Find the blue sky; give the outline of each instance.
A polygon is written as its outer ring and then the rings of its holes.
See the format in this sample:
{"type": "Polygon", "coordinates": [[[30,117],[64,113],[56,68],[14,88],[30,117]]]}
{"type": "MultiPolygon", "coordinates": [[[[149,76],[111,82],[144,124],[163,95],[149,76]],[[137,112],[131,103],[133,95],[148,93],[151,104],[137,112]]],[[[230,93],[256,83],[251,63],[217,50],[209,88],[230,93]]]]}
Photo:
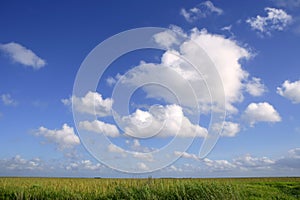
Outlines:
{"type": "MultiPolygon", "coordinates": [[[[1,133],[0,148],[0,176],[70,176],[139,177],[151,175],[155,177],[167,176],[182,177],[267,176],[300,176],[300,117],[300,73],[299,69],[300,35],[300,0],[278,1],[267,0],[258,2],[233,0],[227,1],[169,1],[75,1],[69,2],[51,1],[4,1],[0,3],[0,75],[0,129],[1,133]],[[100,43],[114,35],[127,30],[142,27],[160,27],[172,30],[153,36],[157,46],[164,47],[167,51],[148,49],[134,51],[120,57],[108,67],[98,83],[96,91],[87,91],[81,97],[72,91],[77,73],[89,53],[100,43]],[[195,64],[199,58],[205,61],[201,69],[205,70],[213,65],[219,73],[225,92],[218,93],[218,85],[210,88],[220,97],[213,102],[220,105],[224,96],[226,117],[221,135],[217,143],[207,157],[202,159],[198,158],[199,148],[208,132],[211,114],[203,79],[177,56],[184,56],[195,64]],[[189,102],[190,96],[186,95],[180,105],[169,91],[161,87],[141,87],[140,83],[146,80],[163,81],[183,94],[189,94],[184,84],[188,82],[195,88],[201,116],[194,112],[188,112],[195,108],[189,102]],[[126,86],[126,84],[139,88],[132,96],[129,106],[130,115],[123,116],[117,121],[111,110],[119,99],[113,99],[112,92],[118,86],[126,86]],[[142,153],[155,151],[168,144],[177,135],[182,144],[169,151],[172,158],[182,157],[173,163],[167,161],[164,154],[146,156],[142,153]],[[159,166],[160,170],[151,173],[134,175],[113,170],[96,160],[87,150],[105,159],[104,163],[122,171],[148,172],[159,166]],[[204,50],[208,57],[202,57],[189,49],[195,43],[204,50]],[[98,150],[93,149],[88,141],[92,134],[101,145],[98,150]],[[184,152],[178,147],[195,138],[194,143],[184,152]],[[134,126],[134,120],[143,125],[152,122],[156,122],[145,129],[134,126]],[[150,136],[159,126],[163,127],[159,135],[151,138],[139,138],[150,136]],[[108,146],[101,146],[103,140],[98,135],[106,137],[113,143],[108,146]],[[83,121],[73,121],[73,113],[83,116],[83,121]],[[125,151],[135,152],[130,160],[125,151]],[[164,66],[171,70],[165,74],[161,71],[164,66]],[[159,164],[163,161],[168,166],[163,168],[159,164]],[[183,131],[176,133],[177,128],[181,126],[183,131]],[[200,117],[199,122],[192,117],[200,117]],[[132,139],[125,134],[137,137],[132,139]],[[167,120],[165,127],[162,120],[167,120]]],[[[212,77],[213,82],[218,79],[208,72],[207,76],[212,77]]],[[[221,124],[212,124],[217,130],[221,124]]],[[[122,46],[133,41],[123,41],[122,46]]]]}

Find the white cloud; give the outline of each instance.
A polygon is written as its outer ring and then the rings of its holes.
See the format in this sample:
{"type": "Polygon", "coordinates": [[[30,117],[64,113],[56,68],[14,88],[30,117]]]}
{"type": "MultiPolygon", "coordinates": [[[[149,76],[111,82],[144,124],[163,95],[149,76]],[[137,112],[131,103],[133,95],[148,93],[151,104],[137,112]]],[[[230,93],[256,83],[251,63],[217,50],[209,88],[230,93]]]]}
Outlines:
{"type": "Polygon", "coordinates": [[[184,170],[180,168],[175,166],[176,165],[172,165],[164,169],[167,171],[176,172],[181,172],[184,170]]]}
{"type": "Polygon", "coordinates": [[[292,103],[296,103],[294,104],[300,103],[300,80],[293,82],[288,81],[290,80],[286,80],[282,85],[281,87],[277,87],[277,93],[282,96],[292,101],[292,103]]]}
{"type": "Polygon", "coordinates": [[[280,9],[272,8],[268,7],[264,9],[267,13],[267,16],[265,17],[258,15],[254,18],[249,18],[245,21],[251,26],[252,29],[257,31],[261,33],[264,33],[271,36],[271,32],[276,30],[279,31],[283,31],[292,21],[292,16],[286,13],[284,10],[280,9]]]}
{"type": "Polygon", "coordinates": [[[97,116],[102,117],[111,115],[111,109],[113,101],[113,100],[109,98],[103,99],[101,94],[94,92],[89,91],[84,97],[79,97],[73,96],[68,99],[62,99],[62,103],[65,105],[71,106],[73,102],[73,109],[78,112],[83,113],[91,114],[92,115],[96,114],[97,116]]]}
{"type": "Polygon", "coordinates": [[[120,135],[118,129],[115,125],[106,123],[103,122],[98,120],[95,120],[91,122],[87,121],[85,121],[79,122],[79,127],[80,129],[94,132],[98,133],[103,134],[106,136],[113,137],[117,137],[120,135]]]}
{"type": "Polygon", "coordinates": [[[103,168],[103,166],[99,163],[93,164],[95,163],[93,163],[89,160],[80,160],[82,161],[73,162],[69,163],[65,168],[67,169],[65,170],[79,171],[84,170],[93,171],[97,171],[103,168]]]}
{"type": "Polygon", "coordinates": [[[243,116],[246,121],[251,125],[249,126],[254,126],[255,123],[260,122],[277,122],[281,121],[281,118],[279,114],[274,108],[273,106],[266,102],[261,102],[263,103],[253,103],[249,104],[244,112],[243,116]]]}
{"type": "MultiPolygon", "coordinates": [[[[235,41],[231,39],[228,39],[221,35],[210,34],[205,30],[199,31],[195,28],[191,36],[192,40],[203,48],[214,63],[220,76],[222,81],[226,99],[226,103],[227,111],[231,112],[235,112],[236,108],[232,104],[243,100],[242,87],[243,89],[243,81],[247,79],[248,75],[248,72],[244,71],[241,66],[239,62],[242,59],[247,59],[251,57],[251,55],[248,50],[242,47],[235,41]]],[[[193,55],[193,49],[187,46],[184,48],[186,55],[194,61],[199,60],[198,55],[193,55]]],[[[205,69],[206,65],[205,67],[201,68],[201,72],[213,80],[216,78],[213,74],[207,74],[209,69],[205,69]]],[[[219,86],[212,86],[210,90],[218,91],[220,90],[219,86]]],[[[202,64],[198,61],[199,65],[202,64]]]]}
{"type": "Polygon", "coordinates": [[[44,166],[43,165],[42,161],[38,158],[36,158],[28,160],[24,158],[23,159],[20,155],[16,155],[16,156],[10,159],[2,160],[0,160],[0,169],[3,168],[4,168],[7,170],[17,171],[32,170],[30,171],[42,170],[44,166]],[[1,166],[2,165],[4,166],[1,166]]]}
{"type": "Polygon", "coordinates": [[[2,101],[4,104],[4,105],[11,106],[16,106],[18,104],[17,101],[12,98],[10,94],[3,94],[0,96],[2,101]]]}
{"type": "Polygon", "coordinates": [[[230,162],[226,160],[211,160],[207,158],[204,158],[203,160],[205,165],[208,166],[210,171],[224,171],[231,170],[237,167],[235,166],[237,165],[235,165],[230,162]]]}
{"type": "Polygon", "coordinates": [[[294,158],[300,159],[300,148],[296,148],[292,149],[288,151],[289,155],[290,156],[294,158]]]}
{"type": "MultiPolygon", "coordinates": [[[[298,174],[300,169],[300,148],[295,148],[288,151],[288,154],[280,158],[274,159],[264,156],[260,157],[256,157],[249,154],[247,154],[228,160],[222,160],[205,158],[199,161],[204,164],[204,167],[197,168],[193,167],[193,171],[201,169],[202,173],[213,172],[228,172],[230,176],[239,174],[243,174],[247,176],[261,176],[261,173],[257,173],[257,171],[261,171],[264,175],[267,174],[272,174],[277,176],[280,175],[287,175],[290,171],[292,175],[293,174],[298,174]]],[[[186,153],[181,157],[192,159],[197,161],[197,156],[193,154],[186,153]]],[[[186,163],[186,164],[190,170],[193,165],[186,163]]],[[[180,169],[176,166],[174,166],[172,171],[176,171],[176,169],[180,169]]],[[[187,168],[183,168],[182,171],[187,172],[187,168]]],[[[182,152],[176,152],[176,155],[180,155],[182,152]]],[[[199,166],[198,162],[196,166],[199,166]]]]}
{"type": "Polygon", "coordinates": [[[106,79],[106,83],[110,86],[114,85],[116,83],[116,79],[113,78],[113,77],[109,77],[106,79]]]}
{"type": "Polygon", "coordinates": [[[223,26],[225,27],[221,28],[221,30],[230,32],[231,34],[232,32],[231,33],[232,25],[227,25],[229,26],[223,26]]]}
{"type": "Polygon", "coordinates": [[[206,18],[207,17],[213,13],[220,15],[224,12],[223,11],[221,8],[215,7],[213,3],[210,1],[207,1],[203,2],[194,7],[187,10],[184,8],[181,9],[180,13],[185,19],[187,21],[191,23],[196,21],[202,18],[206,18]]]}
{"type": "Polygon", "coordinates": [[[290,9],[294,9],[295,8],[300,7],[300,0],[274,0],[272,1],[276,4],[275,5],[282,7],[285,7],[290,9]]]}
{"type": "Polygon", "coordinates": [[[237,135],[239,133],[240,129],[240,125],[237,123],[226,121],[222,124],[214,124],[213,123],[212,128],[216,130],[220,130],[220,128],[223,124],[223,129],[221,133],[220,132],[220,136],[225,137],[233,137],[237,135]]]}
{"type": "Polygon", "coordinates": [[[138,139],[135,139],[131,140],[126,140],[125,142],[132,151],[140,152],[143,153],[147,153],[157,150],[157,149],[144,146],[141,145],[138,139]]]}
{"type": "Polygon", "coordinates": [[[166,32],[162,32],[155,35],[154,34],[154,38],[155,42],[168,49],[173,45],[175,44],[179,44],[179,42],[177,38],[175,33],[170,31],[166,32]]]}
{"type": "Polygon", "coordinates": [[[133,153],[133,157],[148,161],[149,162],[153,162],[154,160],[153,155],[149,153],[145,153],[135,152],[133,153]]]}
{"type": "Polygon", "coordinates": [[[297,170],[299,175],[300,169],[300,148],[295,148],[288,151],[288,154],[277,160],[275,164],[278,169],[284,169],[286,171],[290,171],[297,170]]]}
{"type": "Polygon", "coordinates": [[[33,133],[38,136],[43,136],[48,142],[56,144],[60,150],[63,150],[68,148],[72,148],[80,143],[79,137],[74,133],[74,129],[66,124],[63,124],[62,129],[56,130],[51,130],[46,128],[42,126],[37,130],[33,133]]]}
{"type": "MultiPolygon", "coordinates": [[[[221,35],[211,34],[204,30],[199,31],[196,27],[191,32],[187,40],[181,43],[177,49],[171,49],[165,52],[161,59],[161,64],[144,63],[136,67],[126,74],[120,80],[121,84],[125,84],[138,86],[146,80],[153,81],[162,82],[170,88],[176,88],[176,95],[181,96],[191,96],[190,91],[186,87],[186,80],[191,85],[199,102],[201,111],[206,112],[210,110],[211,97],[204,79],[210,81],[210,91],[215,91],[216,95],[215,104],[224,104],[224,96],[221,95],[225,92],[226,108],[229,113],[236,113],[237,111],[233,104],[243,100],[244,85],[248,78],[249,74],[241,68],[240,59],[249,59],[252,55],[248,50],[240,46],[237,41],[225,37],[221,35]],[[198,52],[195,48],[196,44],[200,46],[206,52],[213,62],[219,74],[223,84],[224,92],[220,84],[216,84],[217,76],[215,71],[211,70],[212,67],[210,62],[208,62],[205,56],[202,52],[198,52]],[[178,56],[184,56],[198,68],[196,69],[178,56]],[[168,70],[162,68],[168,65],[168,70]],[[167,72],[168,76],[165,75],[167,72]],[[197,70],[201,72],[200,74],[197,70]]],[[[165,91],[165,88],[152,86],[144,86],[143,89],[146,93],[148,98],[162,99],[169,103],[176,103],[176,99],[173,94],[165,91]]],[[[185,106],[193,106],[193,98],[182,98],[181,104],[185,106]]]]}
{"type": "Polygon", "coordinates": [[[133,141],[133,146],[134,148],[138,148],[141,147],[139,140],[135,139],[133,141]]]}
{"type": "Polygon", "coordinates": [[[143,111],[138,109],[133,113],[131,115],[122,117],[121,122],[124,127],[125,134],[138,137],[146,138],[151,136],[164,137],[175,137],[176,135],[179,137],[206,137],[207,133],[207,130],[201,126],[192,124],[188,118],[184,116],[182,109],[180,106],[174,104],[172,105],[161,106],[155,105],[150,107],[148,111],[143,111]]]}
{"type": "MultiPolygon", "coordinates": [[[[286,155],[276,158],[272,158],[265,156],[258,157],[248,154],[243,155],[226,160],[214,159],[207,158],[199,160],[195,154],[190,153],[174,152],[174,154],[179,155],[183,154],[183,158],[192,159],[193,163],[186,162],[182,165],[178,165],[180,162],[165,168],[161,172],[161,176],[169,176],[164,173],[171,172],[173,176],[199,176],[199,172],[208,176],[259,176],[263,175],[286,176],[294,176],[300,173],[300,148],[289,149],[286,155]],[[177,174],[176,172],[181,172],[177,174]]],[[[50,172],[50,176],[57,176],[57,173],[62,172],[59,170],[65,170],[64,173],[68,173],[72,170],[73,175],[78,176],[83,172],[96,172],[93,176],[99,176],[99,173],[104,173],[104,176],[107,175],[106,167],[97,162],[93,162],[87,159],[81,160],[52,160],[44,161],[38,158],[28,159],[18,155],[8,159],[0,159],[0,176],[21,174],[22,175],[30,175],[37,174],[39,175],[50,172]]],[[[149,170],[148,162],[136,162],[136,169],[145,170],[149,170]]],[[[147,154],[137,153],[134,156],[138,158],[146,160],[150,162],[154,159],[147,154]]],[[[121,153],[125,150],[122,150],[118,153],[121,153]]]]}
{"type": "MultiPolygon", "coordinates": [[[[231,160],[213,160],[208,158],[200,159],[195,154],[191,154],[186,152],[174,152],[174,154],[178,156],[182,154],[182,158],[192,159],[196,161],[200,161],[208,168],[203,170],[214,171],[230,171],[239,169],[240,170],[264,169],[269,169],[274,166],[274,164],[278,161],[275,159],[271,159],[267,157],[254,157],[249,154],[244,155],[238,157],[231,160]]],[[[294,149],[289,151],[290,156],[291,155],[296,155],[294,154],[300,155],[300,149],[294,149]]],[[[297,157],[293,156],[292,156],[294,160],[297,157]]]]}
{"type": "Polygon", "coordinates": [[[149,170],[149,168],[145,163],[141,162],[137,163],[137,168],[141,170],[149,170]]]}
{"type": "MultiPolygon", "coordinates": [[[[143,160],[145,160],[149,162],[153,162],[154,160],[153,155],[150,153],[139,152],[133,151],[132,154],[133,157],[136,158],[143,160]]],[[[113,153],[115,153],[122,157],[126,157],[126,150],[120,147],[113,144],[109,144],[111,145],[108,145],[108,152],[113,153]]],[[[140,150],[141,148],[140,144],[137,144],[139,148],[140,150]]],[[[115,158],[120,158],[117,156],[115,156],[115,158]]]]}
{"type": "Polygon", "coordinates": [[[248,154],[235,158],[230,161],[226,160],[212,160],[207,158],[203,159],[204,164],[208,167],[209,167],[208,170],[213,171],[233,171],[237,172],[237,170],[247,171],[251,170],[264,169],[271,169],[274,165],[276,162],[276,160],[271,159],[267,157],[254,157],[249,154],[248,154]]]}
{"type": "Polygon", "coordinates": [[[234,159],[234,163],[235,165],[240,167],[244,169],[255,168],[265,168],[265,167],[269,168],[270,166],[271,165],[275,163],[275,160],[273,160],[267,157],[254,157],[249,154],[247,154],[245,155],[234,159]]]}
{"type": "Polygon", "coordinates": [[[286,169],[286,168],[291,170],[296,169],[300,171],[300,147],[292,149],[289,150],[287,155],[284,156],[277,160],[276,161],[276,165],[277,167],[286,169]]]}
{"type": "Polygon", "coordinates": [[[124,153],[125,151],[125,150],[113,144],[111,144],[108,146],[108,150],[109,152],[118,153],[124,153]]]}
{"type": "Polygon", "coordinates": [[[186,152],[182,152],[176,151],[175,150],[174,155],[179,156],[183,157],[181,158],[194,159],[195,160],[199,160],[199,157],[197,155],[188,153],[186,152]]]}
{"type": "Polygon", "coordinates": [[[0,50],[4,52],[10,56],[13,61],[21,64],[27,66],[33,67],[34,69],[38,69],[43,67],[46,65],[46,61],[37,56],[35,53],[23,46],[17,43],[13,42],[5,44],[0,44],[0,50]]]}
{"type": "Polygon", "coordinates": [[[253,77],[252,80],[248,81],[245,87],[246,87],[246,91],[251,95],[256,97],[260,96],[264,93],[266,92],[266,88],[264,84],[261,83],[261,79],[259,78],[253,77]]]}

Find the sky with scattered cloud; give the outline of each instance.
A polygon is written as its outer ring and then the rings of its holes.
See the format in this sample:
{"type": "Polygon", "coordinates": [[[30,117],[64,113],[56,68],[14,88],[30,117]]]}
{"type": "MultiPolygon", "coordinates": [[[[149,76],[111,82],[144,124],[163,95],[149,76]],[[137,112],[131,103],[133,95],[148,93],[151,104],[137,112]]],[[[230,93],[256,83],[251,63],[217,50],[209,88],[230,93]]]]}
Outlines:
{"type": "Polygon", "coordinates": [[[0,3],[0,25],[4,31],[0,35],[0,129],[2,138],[0,142],[0,176],[138,177],[214,177],[265,176],[300,176],[300,117],[300,79],[299,60],[300,25],[299,0],[266,0],[257,2],[232,0],[226,1],[176,1],[171,4],[167,1],[149,2],[132,1],[126,2],[74,2],[72,6],[65,2],[55,1],[51,3],[6,1],[0,3]],[[153,42],[166,51],[148,49],[134,51],[120,57],[110,65],[99,80],[96,91],[88,91],[81,95],[72,94],[76,75],[85,58],[99,43],[116,34],[129,29],[148,26],[168,28],[172,31],[163,31],[153,36],[153,42]],[[194,139],[192,144],[185,152],[175,148],[168,154],[180,158],[163,169],[150,173],[133,175],[113,170],[96,159],[84,140],[83,133],[107,137],[112,144],[99,147],[101,155],[111,155],[129,169],[146,172],[162,161],[149,152],[158,151],[177,137],[183,142],[194,139]],[[114,99],[114,90],[119,86],[123,91],[129,88],[137,88],[132,95],[126,112],[119,113],[115,106],[123,99],[114,99]],[[199,148],[204,140],[210,137],[209,132],[222,129],[220,138],[210,153],[204,158],[199,157],[199,148]],[[224,105],[225,120],[209,123],[214,113],[221,113],[224,105]],[[75,124],[73,111],[87,118],[75,124]],[[161,82],[168,88],[153,84],[141,85],[145,82],[161,82]],[[127,151],[132,151],[132,159],[128,157],[127,151]],[[190,63],[186,62],[182,57],[187,58],[190,63]],[[198,72],[192,65],[198,66],[198,72]],[[195,47],[201,46],[201,51],[195,47]]]}

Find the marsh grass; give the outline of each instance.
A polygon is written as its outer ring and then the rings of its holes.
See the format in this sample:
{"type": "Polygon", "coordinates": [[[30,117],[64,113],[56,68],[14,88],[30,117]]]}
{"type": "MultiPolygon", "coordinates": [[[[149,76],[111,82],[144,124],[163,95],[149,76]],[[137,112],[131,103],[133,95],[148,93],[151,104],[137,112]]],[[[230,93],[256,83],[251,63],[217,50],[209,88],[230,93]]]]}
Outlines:
{"type": "Polygon", "coordinates": [[[220,179],[146,179],[107,179],[61,178],[0,178],[0,199],[14,199],[18,200],[25,199],[68,199],[72,200],[87,199],[133,199],[131,200],[141,199],[145,200],[152,199],[164,199],[168,200],[183,199],[228,199],[232,200],[237,199],[300,199],[300,178],[240,178],[232,179],[228,178],[220,179]]]}

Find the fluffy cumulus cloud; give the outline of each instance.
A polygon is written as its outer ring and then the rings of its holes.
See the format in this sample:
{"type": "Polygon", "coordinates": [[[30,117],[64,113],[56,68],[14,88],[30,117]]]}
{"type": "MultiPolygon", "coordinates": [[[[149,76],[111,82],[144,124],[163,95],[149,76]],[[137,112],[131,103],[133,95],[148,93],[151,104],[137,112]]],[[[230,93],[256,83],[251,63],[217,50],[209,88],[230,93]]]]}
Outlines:
{"type": "MultiPolygon", "coordinates": [[[[242,47],[235,41],[231,39],[226,38],[221,35],[210,34],[206,30],[198,31],[196,28],[191,35],[191,39],[204,49],[204,50],[212,60],[222,81],[224,91],[226,99],[226,103],[227,111],[232,112],[236,112],[236,109],[233,105],[234,103],[242,101],[243,97],[242,92],[243,85],[243,81],[247,79],[249,73],[243,70],[239,61],[242,59],[247,59],[251,57],[250,52],[246,49],[242,47]]],[[[209,78],[209,81],[213,81],[218,78],[207,69],[208,65],[204,66],[207,63],[199,63],[198,55],[194,54],[193,53],[192,43],[190,46],[185,44],[182,48],[185,55],[200,66],[203,65],[200,70],[203,74],[209,78]]],[[[210,84],[210,90],[218,91],[221,89],[219,85],[210,84]]],[[[221,101],[222,97],[216,101],[221,101]]],[[[204,89],[199,90],[204,92],[204,89]]],[[[217,92],[220,94],[222,92],[217,92]]]]}
{"type": "Polygon", "coordinates": [[[218,130],[221,128],[223,128],[221,134],[220,132],[220,136],[225,137],[233,137],[237,135],[239,133],[240,129],[240,125],[237,123],[227,121],[223,121],[225,122],[221,124],[222,123],[213,124],[212,127],[213,129],[218,130]]]}
{"type": "Polygon", "coordinates": [[[10,94],[3,94],[0,96],[2,101],[4,105],[11,106],[15,106],[19,103],[17,101],[12,98],[10,94]]]}
{"type": "Polygon", "coordinates": [[[253,77],[252,80],[248,81],[245,87],[246,87],[246,91],[251,95],[257,97],[257,96],[261,96],[266,90],[265,84],[261,83],[261,79],[259,78],[253,77]]]}
{"type": "Polygon", "coordinates": [[[8,55],[14,62],[19,63],[23,65],[37,69],[44,67],[46,65],[46,61],[36,55],[32,50],[28,49],[20,44],[13,42],[5,44],[0,44],[0,50],[8,55]]]}
{"type": "Polygon", "coordinates": [[[150,107],[148,111],[144,111],[137,109],[135,112],[128,116],[121,117],[121,123],[124,128],[125,134],[138,137],[147,138],[152,136],[161,137],[171,137],[175,136],[182,137],[206,137],[207,133],[206,129],[198,125],[192,124],[190,120],[185,116],[181,107],[177,105],[173,104],[171,105],[161,106],[155,105],[150,107]]]}
{"type": "Polygon", "coordinates": [[[179,42],[175,33],[171,31],[166,31],[168,32],[162,32],[155,35],[154,36],[154,40],[163,47],[168,49],[172,47],[172,45],[177,44],[179,44],[179,42]]]}
{"type": "MultiPolygon", "coordinates": [[[[149,107],[149,110],[143,111],[145,110],[138,109],[134,112],[129,115],[121,116],[116,115],[117,123],[123,129],[124,134],[136,137],[147,138],[152,136],[159,137],[172,137],[176,136],[183,137],[206,137],[207,133],[207,129],[193,123],[184,115],[183,108],[175,104],[163,106],[161,105],[154,105],[149,107]]],[[[110,137],[117,137],[121,136],[121,135],[117,127],[113,124],[106,123],[99,120],[92,121],[83,121],[79,122],[79,129],[93,132],[103,134],[110,137]]],[[[134,140],[134,147],[139,147],[137,140],[134,140]]]]}
{"type": "Polygon", "coordinates": [[[289,82],[291,81],[287,80],[280,86],[282,87],[277,87],[277,93],[282,96],[292,101],[292,103],[296,103],[294,104],[300,103],[300,80],[293,82],[289,82]]]}
{"type": "Polygon", "coordinates": [[[74,129],[66,124],[63,124],[62,128],[57,130],[51,130],[46,128],[42,126],[37,130],[35,131],[34,132],[35,135],[44,137],[47,141],[48,142],[53,143],[57,145],[58,149],[62,150],[65,149],[72,148],[80,143],[79,137],[74,133],[74,129]]]}
{"type": "MultiPolygon", "coordinates": [[[[247,49],[243,47],[236,41],[225,37],[225,36],[209,33],[205,30],[198,31],[195,27],[188,36],[187,40],[179,44],[177,48],[171,48],[163,54],[160,64],[144,63],[139,65],[123,76],[120,80],[121,84],[129,84],[138,86],[146,80],[150,80],[158,82],[162,82],[170,88],[176,89],[176,95],[184,97],[193,96],[188,89],[186,80],[191,85],[196,96],[196,100],[200,104],[200,108],[204,113],[211,109],[211,100],[210,91],[214,91],[216,95],[213,103],[220,104],[224,103],[224,99],[226,99],[226,110],[230,113],[236,113],[237,110],[233,104],[243,100],[243,93],[245,85],[249,77],[249,73],[241,68],[240,60],[251,58],[252,54],[247,49]],[[212,61],[212,63],[203,52],[199,50],[197,44],[208,54],[212,61]],[[195,65],[192,66],[179,57],[183,56],[195,65]],[[168,66],[168,69],[162,69],[164,66],[168,66]],[[207,81],[209,83],[209,91],[207,88],[207,81]],[[215,66],[217,71],[211,70],[215,66]]],[[[153,98],[162,99],[169,103],[176,103],[176,99],[170,92],[166,92],[165,88],[146,86],[142,88],[147,94],[147,98],[153,98]]],[[[182,105],[187,106],[193,105],[193,98],[181,98],[182,105]]],[[[162,35],[157,35],[155,42],[165,41],[157,39],[162,35]]],[[[163,42],[161,45],[170,45],[172,44],[163,42]]],[[[175,30],[182,35],[183,31],[175,30]]],[[[168,32],[163,33],[168,35],[168,32]]],[[[164,39],[167,36],[163,35],[164,39]]]]}
{"type": "Polygon", "coordinates": [[[260,33],[271,35],[272,30],[273,31],[283,31],[288,25],[292,23],[292,16],[286,13],[284,10],[280,9],[272,8],[268,7],[264,10],[267,12],[267,16],[262,16],[258,15],[255,17],[250,18],[245,21],[250,25],[252,29],[260,33]]]}
{"type": "Polygon", "coordinates": [[[214,13],[215,14],[220,15],[224,12],[223,11],[222,9],[217,7],[210,1],[207,1],[203,2],[194,7],[187,10],[184,8],[183,7],[180,11],[180,13],[185,19],[185,20],[191,23],[196,21],[202,18],[205,18],[214,13]]]}
{"type": "Polygon", "coordinates": [[[255,123],[260,122],[277,122],[281,121],[281,118],[279,114],[275,109],[273,106],[266,102],[262,102],[260,103],[253,103],[249,104],[243,114],[243,118],[251,125],[249,126],[254,126],[255,123]]]}
{"type": "Polygon", "coordinates": [[[94,115],[94,114],[100,117],[108,116],[111,115],[111,109],[113,101],[109,98],[104,99],[100,93],[94,92],[89,91],[85,96],[81,97],[79,97],[73,96],[68,99],[62,99],[62,103],[65,105],[70,106],[73,104],[73,109],[78,112],[83,113],[94,115]]]}
{"type": "Polygon", "coordinates": [[[103,134],[110,137],[118,137],[119,135],[119,131],[117,127],[115,125],[106,123],[103,122],[98,120],[95,120],[91,122],[89,121],[85,121],[79,122],[79,127],[80,129],[94,132],[98,133],[103,134]]]}

